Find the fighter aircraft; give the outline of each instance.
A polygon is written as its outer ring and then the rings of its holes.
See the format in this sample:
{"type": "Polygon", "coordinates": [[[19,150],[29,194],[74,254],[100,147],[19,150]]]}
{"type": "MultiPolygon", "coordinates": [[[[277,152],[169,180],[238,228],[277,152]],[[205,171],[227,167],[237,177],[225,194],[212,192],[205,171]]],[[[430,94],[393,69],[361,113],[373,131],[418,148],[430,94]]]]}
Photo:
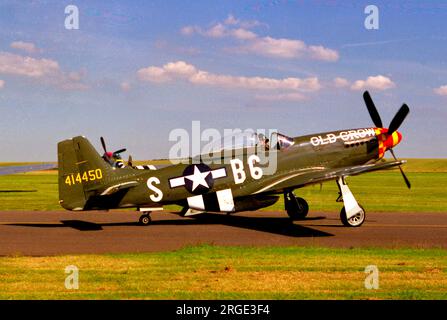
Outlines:
{"type": "Polygon", "coordinates": [[[13,166],[6,166],[0,167],[0,175],[7,175],[11,174],[28,172],[33,171],[47,170],[52,169],[57,167],[53,164],[35,164],[33,165],[13,166]]]}
{"type": "MultiPolygon", "coordinates": [[[[140,224],[147,225],[151,224],[150,212],[163,209],[164,205],[175,204],[182,206],[184,216],[206,212],[218,212],[231,214],[242,211],[254,210],[272,205],[283,195],[285,202],[285,210],[292,220],[305,219],[309,210],[308,204],[303,198],[295,196],[294,190],[310,185],[335,180],[339,188],[338,201],[345,203],[339,215],[344,226],[359,227],[365,220],[365,210],[357,201],[346,183],[346,177],[398,166],[407,186],[411,186],[401,167],[406,161],[396,159],[393,149],[403,138],[397,130],[409,112],[408,106],[403,104],[390,123],[388,128],[383,127],[382,121],[369,93],[365,90],[363,97],[375,127],[349,129],[295,137],[289,137],[275,131],[268,140],[253,133],[246,145],[229,153],[224,149],[213,151],[212,156],[221,162],[209,162],[209,153],[189,158],[188,163],[182,163],[155,170],[141,170],[131,165],[118,167],[100,155],[86,138],[81,136],[58,142],[59,192],[60,205],[66,209],[75,211],[94,210],[103,210],[134,207],[141,212],[140,224]],[[267,165],[263,160],[271,156],[275,156],[276,170],[272,173],[267,174],[267,165]],[[386,151],[390,151],[395,160],[386,162],[383,158],[386,151]]],[[[104,140],[100,140],[107,156],[104,140]]]]}

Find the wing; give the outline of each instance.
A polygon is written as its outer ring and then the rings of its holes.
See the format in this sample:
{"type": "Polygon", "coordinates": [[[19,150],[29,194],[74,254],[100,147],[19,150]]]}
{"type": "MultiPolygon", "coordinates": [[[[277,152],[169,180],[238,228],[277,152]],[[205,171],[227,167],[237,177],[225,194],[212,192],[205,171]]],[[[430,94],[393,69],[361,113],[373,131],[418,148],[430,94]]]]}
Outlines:
{"type": "Polygon", "coordinates": [[[283,192],[284,190],[289,189],[301,188],[307,185],[319,183],[326,181],[335,179],[339,177],[346,177],[374,171],[387,169],[404,164],[406,161],[402,160],[400,161],[391,161],[380,163],[362,165],[337,168],[313,167],[289,172],[286,174],[279,176],[272,176],[274,180],[270,181],[266,186],[255,192],[253,194],[268,192],[275,193],[283,192]]]}
{"type": "Polygon", "coordinates": [[[14,166],[10,166],[0,167],[0,175],[5,175],[19,173],[34,171],[45,170],[52,169],[56,168],[56,165],[52,164],[42,164],[38,165],[34,165],[14,166]]]}

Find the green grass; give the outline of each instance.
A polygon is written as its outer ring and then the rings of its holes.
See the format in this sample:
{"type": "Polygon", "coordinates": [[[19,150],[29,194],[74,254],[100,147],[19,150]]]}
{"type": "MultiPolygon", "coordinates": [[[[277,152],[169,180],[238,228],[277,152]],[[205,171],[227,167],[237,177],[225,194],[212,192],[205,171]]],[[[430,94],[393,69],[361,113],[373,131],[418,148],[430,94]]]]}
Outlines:
{"type": "Polygon", "coordinates": [[[447,299],[447,268],[446,249],[341,249],[285,247],[250,248],[234,247],[199,246],[186,248],[173,252],[136,254],[64,256],[52,257],[5,257],[0,259],[0,299],[447,299]],[[64,271],[69,264],[79,267],[79,290],[67,290],[64,285],[66,275],[64,271]],[[366,275],[364,271],[367,265],[376,265],[379,270],[379,289],[367,290],[364,285],[366,275]]]}
{"type": "Polygon", "coordinates": [[[408,172],[442,172],[447,173],[447,159],[408,159],[408,163],[407,163],[403,166],[405,171],[408,172]]]}
{"type": "MultiPolygon", "coordinates": [[[[404,168],[412,184],[412,190],[407,189],[398,170],[370,173],[348,178],[351,189],[360,203],[369,211],[418,212],[447,212],[447,159],[410,159],[404,168]]],[[[57,176],[55,170],[45,173],[32,173],[0,176],[0,191],[13,190],[34,191],[32,192],[0,192],[1,199],[0,210],[61,210],[58,201],[57,176]]],[[[311,212],[322,212],[339,211],[342,205],[335,202],[338,194],[336,182],[332,181],[323,184],[321,192],[320,185],[309,186],[295,191],[297,195],[306,199],[309,203],[311,212]]],[[[279,202],[264,210],[284,210],[282,198],[279,202]]],[[[171,206],[167,209],[178,210],[176,206],[171,206]]]]}
{"type": "Polygon", "coordinates": [[[0,210],[28,210],[45,211],[58,210],[62,209],[58,203],[57,173],[45,173],[41,174],[33,173],[28,174],[21,174],[0,176],[0,195],[1,199],[0,206],[0,210]],[[13,191],[11,192],[4,192],[6,191],[13,191]]]}
{"type": "MultiPolygon", "coordinates": [[[[31,257],[13,256],[0,258],[0,299],[447,299],[447,249],[338,249],[318,247],[222,247],[206,245],[186,248],[172,252],[133,254],[83,255],[44,257],[31,257]],[[80,290],[69,290],[64,287],[65,269],[67,265],[75,265],[79,268],[80,290]],[[365,275],[364,270],[367,265],[377,265],[379,272],[379,290],[368,290],[364,288],[365,275]]],[[[358,199],[369,211],[447,212],[447,160],[412,159],[404,168],[414,188],[407,190],[398,171],[377,172],[349,178],[350,186],[358,199]]],[[[1,199],[0,210],[59,210],[56,171],[51,172],[20,174],[0,177],[0,191],[21,190],[34,192],[0,192],[1,199]]],[[[334,202],[338,192],[335,182],[324,183],[322,192],[319,185],[296,190],[296,194],[308,200],[312,211],[338,211],[342,205],[334,202]]],[[[280,202],[265,210],[284,210],[280,202]]]]}

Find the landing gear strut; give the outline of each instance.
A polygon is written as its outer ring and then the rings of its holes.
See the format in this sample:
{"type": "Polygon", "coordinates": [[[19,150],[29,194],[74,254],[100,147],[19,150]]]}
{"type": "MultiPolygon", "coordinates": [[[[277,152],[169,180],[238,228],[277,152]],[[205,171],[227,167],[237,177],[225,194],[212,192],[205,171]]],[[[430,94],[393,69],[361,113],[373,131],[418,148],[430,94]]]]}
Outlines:
{"type": "Polygon", "coordinates": [[[366,218],[366,214],[364,208],[360,205],[358,203],[354,197],[347,184],[344,177],[339,177],[337,182],[340,192],[339,196],[337,200],[339,202],[343,201],[344,205],[340,213],[340,218],[344,226],[351,227],[358,227],[362,225],[366,218]]]}
{"type": "Polygon", "coordinates": [[[302,198],[298,197],[296,197],[291,191],[289,192],[284,193],[285,208],[287,212],[287,213],[292,220],[299,220],[303,219],[307,216],[309,209],[308,203],[302,198]]]}

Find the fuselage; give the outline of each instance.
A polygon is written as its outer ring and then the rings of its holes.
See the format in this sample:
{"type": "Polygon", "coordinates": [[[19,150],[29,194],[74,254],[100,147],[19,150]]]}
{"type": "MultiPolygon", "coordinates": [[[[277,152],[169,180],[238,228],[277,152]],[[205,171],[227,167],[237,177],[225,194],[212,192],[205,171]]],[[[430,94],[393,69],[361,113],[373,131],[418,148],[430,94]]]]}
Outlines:
{"type": "Polygon", "coordinates": [[[396,131],[390,136],[386,136],[387,128],[360,128],[319,133],[292,138],[293,143],[285,148],[265,150],[261,148],[238,150],[229,155],[225,153],[209,156],[190,159],[185,163],[176,164],[157,170],[138,170],[128,167],[115,170],[117,175],[113,177],[113,181],[103,181],[111,185],[132,179],[140,183],[137,186],[128,190],[114,202],[98,199],[97,207],[112,203],[114,207],[158,207],[168,204],[175,204],[186,205],[185,198],[190,199],[202,195],[212,197],[213,194],[223,194],[225,190],[229,190],[233,199],[243,198],[252,195],[275,194],[298,188],[312,183],[312,178],[316,172],[325,172],[325,170],[373,163],[382,158],[386,149],[394,146],[400,142],[402,136],[396,131]]]}

